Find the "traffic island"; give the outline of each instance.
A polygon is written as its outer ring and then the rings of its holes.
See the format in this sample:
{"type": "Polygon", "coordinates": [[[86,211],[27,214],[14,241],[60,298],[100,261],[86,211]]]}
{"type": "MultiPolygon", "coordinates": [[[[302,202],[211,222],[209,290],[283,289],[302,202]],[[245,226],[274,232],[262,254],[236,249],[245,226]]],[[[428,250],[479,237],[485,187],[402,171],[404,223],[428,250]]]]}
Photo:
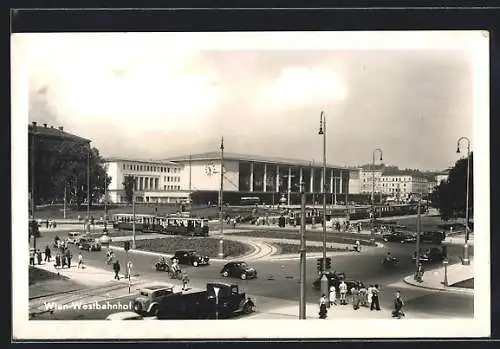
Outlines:
{"type": "Polygon", "coordinates": [[[474,293],[473,283],[474,275],[474,271],[473,260],[471,259],[470,265],[463,265],[460,263],[440,267],[426,271],[423,276],[421,282],[417,281],[414,276],[414,274],[406,276],[403,280],[406,284],[416,287],[433,290],[447,292],[467,294],[473,295],[474,293]],[[467,286],[462,286],[464,284],[467,286]]]}
{"type": "MultiPolygon", "coordinates": [[[[216,238],[198,237],[193,237],[175,236],[167,239],[161,238],[142,240],[136,241],[136,250],[162,254],[172,254],[179,250],[194,250],[200,255],[208,256],[212,259],[218,258],[220,239],[216,238]]],[[[252,247],[245,243],[233,240],[225,239],[223,243],[224,249],[224,258],[235,258],[247,255],[252,252],[252,247]]],[[[123,244],[112,243],[111,246],[119,247],[123,247],[123,244]]]]}

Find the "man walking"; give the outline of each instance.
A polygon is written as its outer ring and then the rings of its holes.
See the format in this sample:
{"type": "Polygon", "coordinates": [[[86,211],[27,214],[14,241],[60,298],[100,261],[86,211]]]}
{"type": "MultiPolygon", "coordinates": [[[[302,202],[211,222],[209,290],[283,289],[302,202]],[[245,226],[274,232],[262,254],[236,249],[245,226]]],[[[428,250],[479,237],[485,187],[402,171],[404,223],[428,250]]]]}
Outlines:
{"type": "Polygon", "coordinates": [[[359,296],[360,294],[359,289],[359,285],[357,284],[354,286],[353,286],[351,290],[352,298],[353,309],[358,311],[359,307],[360,300],[359,296]]]}
{"type": "Polygon", "coordinates": [[[424,270],[422,263],[419,263],[417,270],[417,280],[419,283],[423,282],[423,278],[424,270]]]}
{"type": "Polygon", "coordinates": [[[379,288],[378,284],[375,284],[374,288],[372,290],[372,303],[370,309],[371,310],[375,309],[374,308],[378,311],[380,311],[379,296],[380,291],[379,288]]]}
{"type": "Polygon", "coordinates": [[[321,297],[320,300],[320,305],[319,318],[322,319],[326,319],[327,317],[327,299],[324,293],[321,297]]]}
{"type": "Polygon", "coordinates": [[[119,273],[120,269],[120,265],[118,259],[116,259],[116,260],[113,264],[113,269],[115,273],[114,278],[114,279],[119,280],[120,280],[119,273]]]}
{"type": "Polygon", "coordinates": [[[71,264],[72,254],[69,248],[66,251],[67,262],[68,264],[68,268],[71,268],[71,264]]]}
{"type": "Polygon", "coordinates": [[[182,274],[182,281],[183,285],[182,290],[188,290],[189,277],[188,276],[187,272],[183,271],[182,274]]]}
{"type": "Polygon", "coordinates": [[[404,304],[400,296],[400,292],[399,290],[395,292],[395,294],[394,305],[395,309],[392,313],[392,317],[397,317],[399,320],[400,318],[405,316],[404,312],[402,310],[404,304]]]}
{"type": "Polygon", "coordinates": [[[44,260],[46,262],[50,262],[51,260],[51,251],[48,245],[47,245],[45,249],[45,253],[44,260]]]}
{"type": "Polygon", "coordinates": [[[336,288],[334,286],[330,286],[329,295],[329,299],[328,308],[330,308],[332,304],[337,305],[336,300],[336,288]]]}
{"type": "Polygon", "coordinates": [[[81,252],[79,252],[78,257],[78,265],[77,267],[79,270],[81,266],[83,269],[83,256],[81,252]]]}
{"type": "Polygon", "coordinates": [[[346,305],[347,303],[346,297],[347,293],[347,285],[342,279],[342,281],[339,286],[340,296],[340,304],[342,305],[346,305]]]}

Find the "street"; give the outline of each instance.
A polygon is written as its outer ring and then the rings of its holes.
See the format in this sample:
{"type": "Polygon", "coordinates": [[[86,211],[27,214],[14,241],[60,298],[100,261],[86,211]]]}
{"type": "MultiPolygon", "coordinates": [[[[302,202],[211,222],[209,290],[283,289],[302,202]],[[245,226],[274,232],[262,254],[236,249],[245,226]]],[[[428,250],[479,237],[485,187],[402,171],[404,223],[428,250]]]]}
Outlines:
{"type": "MultiPolygon", "coordinates": [[[[401,288],[402,295],[406,300],[408,312],[413,309],[426,312],[435,316],[444,316],[451,313],[455,316],[472,316],[473,297],[462,296],[456,297],[430,290],[420,289],[403,284],[402,279],[414,271],[416,265],[410,260],[416,244],[406,244],[387,242],[384,247],[368,249],[359,254],[346,254],[338,255],[327,253],[332,257],[332,270],[346,273],[347,278],[362,281],[365,285],[378,284],[381,290],[380,301],[382,308],[392,309],[393,292],[401,288]],[[381,261],[389,250],[394,257],[400,258],[400,263],[391,269],[381,269],[381,261]]],[[[213,261],[207,266],[196,267],[183,266],[190,278],[190,284],[194,287],[202,289],[207,282],[227,282],[239,285],[241,290],[256,300],[258,310],[272,309],[277,299],[299,301],[299,259],[294,259],[274,261],[262,260],[249,261],[248,264],[255,267],[258,272],[258,278],[251,280],[229,279],[220,276],[220,270],[225,262],[213,261]]],[[[132,274],[139,274],[139,278],[180,284],[179,280],[170,280],[166,273],[155,271],[153,267],[157,257],[133,252],[129,254],[134,266],[132,274]]],[[[306,301],[317,303],[321,292],[312,288],[312,284],[317,277],[316,259],[307,259],[306,301]]],[[[99,252],[82,251],[85,263],[91,266],[109,270],[109,280],[113,278],[112,267],[106,264],[105,248],[99,252]]],[[[103,318],[111,312],[101,311],[97,312],[79,310],[75,311],[64,311],[64,317],[85,319],[103,318]]],[[[61,233],[57,230],[43,232],[43,237],[37,239],[37,245],[43,248],[52,242],[54,236],[61,233]]],[[[458,262],[463,248],[459,245],[452,245],[447,249],[451,264],[458,262]]],[[[124,270],[127,258],[124,251],[114,251],[124,270]]],[[[78,249],[74,246],[71,247],[74,256],[78,256],[78,249]]],[[[421,243],[423,249],[433,245],[421,243]]],[[[432,265],[425,267],[430,274],[432,265]]],[[[121,301],[132,300],[132,296],[121,301]]]]}

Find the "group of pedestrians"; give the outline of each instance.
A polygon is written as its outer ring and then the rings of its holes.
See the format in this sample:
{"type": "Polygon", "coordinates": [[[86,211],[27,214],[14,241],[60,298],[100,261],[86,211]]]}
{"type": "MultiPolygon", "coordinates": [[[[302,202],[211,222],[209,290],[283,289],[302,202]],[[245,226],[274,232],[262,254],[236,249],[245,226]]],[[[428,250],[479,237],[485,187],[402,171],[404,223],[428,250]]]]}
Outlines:
{"type": "MultiPolygon", "coordinates": [[[[380,289],[378,284],[371,285],[367,288],[360,283],[355,284],[350,290],[350,297],[348,297],[348,286],[343,280],[339,285],[339,295],[338,299],[340,305],[348,305],[350,300],[355,311],[363,307],[369,308],[372,311],[380,311],[380,289]]],[[[320,299],[320,306],[319,317],[322,319],[326,319],[328,311],[333,305],[338,305],[337,300],[337,291],[335,287],[331,285],[328,296],[323,293],[320,299]]],[[[395,292],[394,307],[394,311],[392,311],[392,316],[399,318],[405,316],[402,310],[403,306],[403,302],[401,298],[400,291],[395,292]]]]}

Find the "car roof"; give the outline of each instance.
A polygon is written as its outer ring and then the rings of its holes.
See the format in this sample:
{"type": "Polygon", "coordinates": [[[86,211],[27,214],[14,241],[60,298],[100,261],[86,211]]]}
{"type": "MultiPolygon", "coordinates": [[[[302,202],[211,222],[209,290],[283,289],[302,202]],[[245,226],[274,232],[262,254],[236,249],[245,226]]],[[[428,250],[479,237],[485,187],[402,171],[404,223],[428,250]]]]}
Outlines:
{"type": "Polygon", "coordinates": [[[141,288],[141,291],[145,290],[146,291],[153,291],[161,289],[169,288],[173,288],[174,286],[171,284],[155,284],[151,285],[148,285],[141,288]]]}
{"type": "Polygon", "coordinates": [[[180,253],[189,252],[187,253],[192,252],[196,252],[195,250],[191,250],[185,249],[187,250],[176,250],[175,254],[176,253],[180,253]]]}
{"type": "Polygon", "coordinates": [[[123,312],[113,313],[109,315],[108,315],[106,319],[111,320],[117,320],[135,317],[141,317],[140,315],[134,312],[130,311],[125,311],[123,312]]]}

